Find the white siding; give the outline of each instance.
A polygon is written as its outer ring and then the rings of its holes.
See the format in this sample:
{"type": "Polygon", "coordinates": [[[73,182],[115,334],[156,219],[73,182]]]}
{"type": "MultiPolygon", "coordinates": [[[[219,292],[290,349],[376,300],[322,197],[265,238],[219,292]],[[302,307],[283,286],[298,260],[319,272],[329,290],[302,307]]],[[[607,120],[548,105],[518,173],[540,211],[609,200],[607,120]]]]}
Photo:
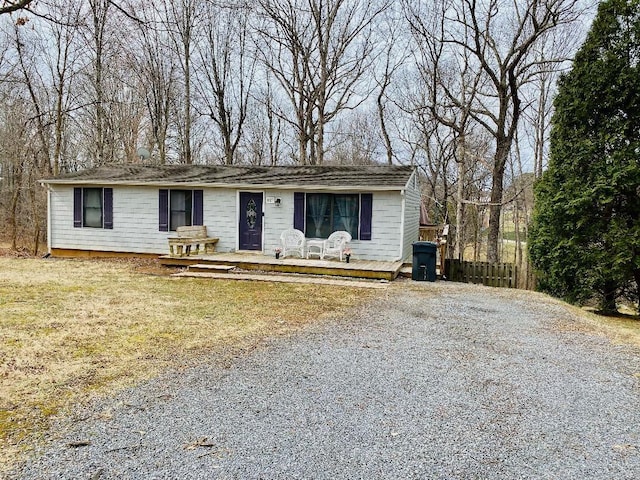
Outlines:
{"type": "MultiPolygon", "coordinates": [[[[73,186],[50,185],[51,196],[50,211],[50,247],[54,249],[70,249],[121,252],[162,254],[168,253],[167,237],[173,236],[172,232],[160,232],[158,226],[158,187],[113,186],[113,229],[73,228],[73,186]]],[[[411,255],[411,243],[417,239],[419,208],[405,213],[405,225],[404,238],[405,252],[401,251],[403,207],[402,196],[399,192],[373,192],[372,241],[354,240],[351,245],[354,259],[377,260],[397,260],[411,255]],[[411,230],[407,222],[415,225],[415,239],[407,233],[411,230]]],[[[203,203],[204,223],[210,236],[219,237],[217,251],[230,252],[237,250],[238,212],[238,191],[234,189],[204,188],[203,203]]],[[[294,204],[294,191],[273,189],[265,191],[263,226],[263,252],[269,256],[278,245],[281,232],[293,226],[294,204]],[[266,197],[281,198],[280,206],[266,202],[266,197]]],[[[410,210],[416,201],[413,197],[406,203],[410,210]]]]}
{"type": "Polygon", "coordinates": [[[294,205],[294,191],[270,190],[265,193],[266,197],[281,198],[280,207],[273,204],[264,203],[264,221],[263,225],[264,237],[264,250],[265,254],[270,255],[274,254],[274,249],[280,245],[280,234],[285,230],[293,227],[294,205]]]}
{"type": "Polygon", "coordinates": [[[415,171],[409,182],[405,194],[404,232],[403,239],[403,261],[408,262],[412,261],[413,248],[412,244],[419,240],[420,205],[421,199],[418,177],[415,171]]]}
{"type": "Polygon", "coordinates": [[[351,245],[354,259],[377,260],[398,260],[401,256],[400,246],[401,238],[402,198],[399,192],[373,192],[372,239],[368,241],[354,240],[351,245]]]}
{"type": "MultiPolygon", "coordinates": [[[[353,240],[350,245],[354,259],[375,260],[395,260],[400,259],[402,198],[399,192],[373,192],[372,241],[353,240]]],[[[265,253],[270,255],[275,247],[279,245],[280,234],[284,230],[293,227],[294,205],[294,191],[286,191],[272,190],[266,192],[266,196],[273,196],[281,199],[281,207],[265,203],[264,239],[265,253]]],[[[321,193],[331,193],[331,191],[326,191],[321,193]]]]}
{"type": "MultiPolygon", "coordinates": [[[[235,189],[203,189],[203,222],[207,227],[208,236],[220,238],[216,246],[216,251],[227,252],[232,252],[237,250],[237,234],[236,236],[238,218],[237,215],[237,194],[235,189]]],[[[165,232],[165,245],[166,243],[167,232],[165,232]]]]}
{"type": "Polygon", "coordinates": [[[167,253],[167,232],[158,232],[158,189],[126,187],[113,187],[113,229],[83,228],[73,228],[73,187],[51,185],[51,248],[143,253],[167,253]]]}
{"type": "MultiPolygon", "coordinates": [[[[159,231],[158,195],[159,187],[139,187],[113,186],[113,229],[81,228],[73,228],[73,187],[51,185],[51,229],[50,247],[56,249],[70,249],[121,252],[168,254],[167,238],[173,233],[159,231]]],[[[222,251],[231,251],[235,249],[235,190],[209,189],[204,191],[204,222],[210,236],[220,237],[218,248],[222,251]]]]}

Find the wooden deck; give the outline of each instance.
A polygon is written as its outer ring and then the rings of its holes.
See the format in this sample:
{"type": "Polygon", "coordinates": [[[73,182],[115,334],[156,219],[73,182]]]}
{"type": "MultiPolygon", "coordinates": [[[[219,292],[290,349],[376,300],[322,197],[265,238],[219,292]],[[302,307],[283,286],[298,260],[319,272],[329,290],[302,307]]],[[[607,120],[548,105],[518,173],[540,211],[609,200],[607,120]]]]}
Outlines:
{"type": "MultiPolygon", "coordinates": [[[[398,276],[404,264],[400,261],[392,262],[353,260],[349,263],[341,262],[336,259],[325,260],[313,259],[303,259],[295,257],[277,259],[273,256],[248,253],[214,253],[179,257],[163,256],[159,258],[161,264],[168,266],[189,266],[191,271],[198,272],[198,264],[205,265],[230,266],[245,270],[316,275],[323,275],[374,279],[392,281],[398,276]]],[[[211,272],[211,267],[206,270],[211,272]]]]}

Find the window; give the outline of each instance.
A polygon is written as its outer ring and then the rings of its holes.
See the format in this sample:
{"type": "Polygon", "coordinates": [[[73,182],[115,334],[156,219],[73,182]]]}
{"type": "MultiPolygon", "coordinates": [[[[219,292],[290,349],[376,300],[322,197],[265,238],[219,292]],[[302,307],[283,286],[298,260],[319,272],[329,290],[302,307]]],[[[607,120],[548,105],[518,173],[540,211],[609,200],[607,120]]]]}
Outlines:
{"type": "Polygon", "coordinates": [[[350,194],[339,194],[294,192],[294,215],[293,222],[294,228],[305,232],[305,236],[309,238],[327,238],[333,231],[342,230],[347,231],[351,234],[353,239],[366,240],[372,240],[372,217],[373,197],[372,193],[350,194]]]}
{"type": "Polygon", "coordinates": [[[358,237],[359,203],[359,195],[355,194],[333,194],[311,193],[306,195],[306,211],[305,226],[306,224],[305,236],[312,238],[327,238],[333,231],[343,230],[349,232],[355,240],[358,237]]]}
{"type": "Polygon", "coordinates": [[[188,226],[192,225],[192,190],[171,190],[170,193],[169,210],[170,214],[169,216],[170,222],[169,227],[171,231],[175,231],[179,226],[188,226]]]}
{"type": "Polygon", "coordinates": [[[78,187],[74,189],[74,227],[79,228],[96,228],[113,229],[113,189],[92,187],[88,188],[78,187]]]}
{"type": "Polygon", "coordinates": [[[83,188],[83,227],[102,228],[103,224],[103,191],[99,188],[83,188]]]}
{"type": "Polygon", "coordinates": [[[175,231],[179,226],[203,225],[203,190],[186,190],[178,189],[174,190],[162,189],[159,192],[159,231],[175,231]]]}

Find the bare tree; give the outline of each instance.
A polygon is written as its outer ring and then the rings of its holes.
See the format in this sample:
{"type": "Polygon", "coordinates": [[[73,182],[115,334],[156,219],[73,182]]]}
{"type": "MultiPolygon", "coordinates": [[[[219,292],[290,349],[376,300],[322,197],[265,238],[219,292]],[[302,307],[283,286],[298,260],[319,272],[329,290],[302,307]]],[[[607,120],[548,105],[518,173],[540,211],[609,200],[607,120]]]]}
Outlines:
{"type": "Polygon", "coordinates": [[[532,51],[532,55],[539,60],[534,68],[535,74],[528,85],[523,86],[523,102],[528,107],[522,111],[525,128],[534,135],[522,135],[520,139],[527,139],[533,151],[533,170],[537,178],[541,177],[547,161],[549,139],[553,109],[553,99],[555,91],[555,86],[562,70],[570,65],[568,52],[578,48],[579,42],[583,35],[577,25],[573,25],[551,31],[535,47],[532,51]],[[549,69],[545,58],[556,58],[558,62],[549,69]]]}
{"type": "Polygon", "coordinates": [[[178,139],[181,144],[181,155],[180,162],[188,164],[193,164],[192,126],[193,122],[192,101],[192,57],[196,41],[197,21],[201,16],[204,3],[198,0],[163,0],[162,22],[168,34],[177,55],[182,75],[183,95],[181,105],[181,121],[178,126],[180,134],[178,139]]]}
{"type": "Polygon", "coordinates": [[[51,38],[53,43],[53,55],[46,56],[55,97],[55,104],[53,108],[53,115],[54,133],[52,159],[53,163],[52,168],[53,175],[58,175],[65,163],[64,158],[66,138],[69,132],[68,121],[72,103],[73,82],[78,69],[79,55],[77,44],[78,30],[77,26],[80,22],[80,16],[81,8],[77,5],[70,4],[59,8],[57,15],[63,21],[47,23],[48,29],[48,34],[51,38]]]}
{"type": "Polygon", "coordinates": [[[374,112],[354,112],[348,117],[336,122],[336,130],[332,135],[332,153],[324,157],[326,163],[345,165],[361,165],[374,164],[377,150],[379,150],[379,137],[377,133],[377,128],[374,112]]]}
{"type": "Polygon", "coordinates": [[[267,72],[266,77],[266,90],[264,94],[264,103],[268,124],[269,154],[270,165],[277,165],[280,154],[280,144],[282,132],[282,120],[275,112],[273,90],[271,83],[271,77],[267,72]]]}
{"type": "Polygon", "coordinates": [[[15,1],[7,0],[3,0],[0,9],[0,14],[5,14],[10,13],[29,7],[34,0],[19,0],[15,1]]]}
{"type": "MultiPolygon", "coordinates": [[[[53,7],[61,6],[54,1],[50,2],[46,2],[41,0],[2,0],[2,4],[0,6],[0,15],[4,14],[8,14],[22,10],[28,11],[44,18],[48,20],[61,23],[66,21],[52,15],[47,11],[41,13],[32,8],[43,4],[47,6],[47,10],[53,7]]],[[[125,9],[117,2],[110,0],[108,2],[127,16],[133,19],[136,19],[134,15],[125,9]]],[[[75,6],[80,6],[77,3],[75,6]]],[[[73,7],[74,5],[69,5],[73,7]]]]}
{"type": "Polygon", "coordinates": [[[198,57],[200,61],[197,70],[199,100],[203,103],[199,112],[214,121],[222,146],[224,163],[230,165],[236,162],[236,153],[241,141],[255,75],[255,56],[249,55],[248,9],[231,6],[222,7],[209,4],[208,19],[204,28],[204,37],[198,46],[198,57]]]}
{"type": "Polygon", "coordinates": [[[369,91],[358,91],[358,85],[362,83],[372,61],[375,50],[372,34],[374,21],[388,7],[388,3],[338,0],[259,0],[262,23],[257,27],[262,39],[257,43],[267,67],[285,91],[293,111],[293,117],[282,114],[283,118],[296,129],[299,149],[298,158],[299,163],[323,164],[326,147],[325,142],[326,126],[344,110],[356,108],[368,95],[369,91]]]}
{"type": "Polygon", "coordinates": [[[144,99],[147,111],[148,132],[145,139],[146,145],[154,156],[157,150],[157,161],[161,164],[168,163],[168,140],[171,121],[171,106],[176,87],[176,74],[178,67],[177,55],[171,45],[170,39],[165,28],[159,28],[159,12],[152,7],[142,3],[136,10],[143,23],[138,30],[139,34],[136,38],[135,49],[132,53],[141,94],[144,99]]]}
{"type": "Polygon", "coordinates": [[[113,143],[109,129],[106,110],[108,98],[105,86],[106,57],[108,53],[108,47],[109,37],[108,26],[110,2],[106,0],[89,0],[89,19],[86,32],[87,40],[92,56],[92,67],[89,75],[91,88],[91,102],[93,106],[92,121],[93,130],[92,137],[94,144],[92,151],[92,156],[96,166],[112,161],[111,153],[113,148],[113,143]]]}
{"type": "Polygon", "coordinates": [[[36,66],[29,59],[35,58],[34,51],[35,47],[33,42],[24,42],[21,33],[22,28],[19,23],[14,26],[14,43],[16,51],[18,69],[21,74],[21,79],[25,87],[30,100],[33,113],[32,120],[34,124],[34,131],[38,140],[35,151],[33,168],[44,174],[51,174],[49,124],[47,98],[43,98],[42,93],[46,90],[36,66]],[[25,51],[28,47],[31,51],[25,51]]]}
{"type": "Polygon", "coordinates": [[[389,107],[388,89],[393,85],[394,77],[409,57],[406,42],[399,27],[400,19],[393,17],[393,9],[388,9],[392,13],[384,16],[384,20],[380,26],[377,33],[385,47],[380,56],[382,65],[374,70],[375,79],[378,89],[376,101],[380,132],[385,149],[386,159],[389,165],[393,164],[394,156],[394,151],[388,125],[389,107]]]}
{"type": "MultiPolygon", "coordinates": [[[[475,94],[470,96],[466,91],[452,91],[448,98],[459,108],[466,108],[474,124],[490,133],[494,144],[491,195],[489,201],[489,224],[487,257],[490,262],[498,261],[498,241],[505,169],[523,109],[521,89],[539,72],[539,66],[542,62],[549,70],[558,62],[557,58],[539,58],[531,54],[532,50],[549,32],[575,21],[579,17],[578,0],[514,0],[507,5],[504,1],[451,0],[444,2],[438,13],[445,34],[440,41],[443,54],[439,59],[455,70],[457,64],[468,68],[470,64],[482,75],[475,94]]],[[[407,0],[403,3],[417,43],[433,41],[431,35],[427,35],[421,21],[425,11],[423,1],[411,2],[407,0]]]]}
{"type": "MultiPolygon", "coordinates": [[[[465,198],[464,191],[467,180],[468,163],[474,157],[468,140],[472,135],[473,126],[472,107],[483,80],[481,70],[477,69],[472,54],[462,47],[457,50],[446,48],[447,29],[446,14],[450,4],[444,2],[434,2],[431,11],[410,17],[412,34],[418,39],[418,48],[415,52],[415,58],[418,69],[420,85],[423,85],[426,95],[418,97],[412,110],[416,110],[421,124],[429,124],[429,119],[420,119],[426,115],[452,132],[450,154],[457,164],[455,229],[454,254],[456,258],[462,259],[464,254],[465,223],[465,198]],[[456,63],[450,61],[454,53],[458,55],[456,63]]],[[[439,132],[438,126],[432,126],[433,132],[439,132]]]]}

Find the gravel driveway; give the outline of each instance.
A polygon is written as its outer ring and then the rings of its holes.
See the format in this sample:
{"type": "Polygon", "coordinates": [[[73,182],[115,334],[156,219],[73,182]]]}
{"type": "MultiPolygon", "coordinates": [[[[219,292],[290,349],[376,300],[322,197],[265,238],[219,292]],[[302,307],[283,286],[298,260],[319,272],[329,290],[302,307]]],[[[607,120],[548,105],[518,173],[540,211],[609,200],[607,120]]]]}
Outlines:
{"type": "Polygon", "coordinates": [[[183,479],[514,479],[640,479],[640,351],[612,344],[603,337],[587,332],[564,306],[537,294],[441,282],[435,283],[396,282],[376,300],[345,318],[330,319],[286,338],[271,339],[254,351],[234,359],[232,366],[217,366],[215,361],[157,379],[93,405],[82,420],[62,421],[60,437],[51,440],[27,466],[10,478],[125,479],[170,478],[183,479]]]}

